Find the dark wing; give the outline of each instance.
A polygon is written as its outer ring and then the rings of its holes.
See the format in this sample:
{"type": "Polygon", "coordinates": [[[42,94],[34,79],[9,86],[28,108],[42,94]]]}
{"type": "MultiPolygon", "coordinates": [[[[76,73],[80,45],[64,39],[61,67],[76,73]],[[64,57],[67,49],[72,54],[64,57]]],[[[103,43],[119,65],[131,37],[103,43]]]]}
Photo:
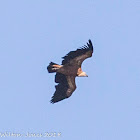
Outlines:
{"type": "Polygon", "coordinates": [[[77,51],[72,51],[67,54],[67,55],[61,58],[65,59],[62,61],[62,65],[64,65],[68,63],[72,63],[70,64],[74,63],[78,63],[79,66],[81,66],[82,62],[87,58],[91,57],[93,52],[93,46],[91,40],[89,40],[89,41],[86,46],[85,44],[82,48],[75,50],[77,51]]]}
{"type": "Polygon", "coordinates": [[[67,98],[71,96],[71,95],[74,91],[76,88],[75,81],[75,77],[73,76],[66,76],[62,74],[57,72],[55,78],[55,82],[59,84],[55,86],[56,90],[51,100],[51,103],[55,103],[67,98]]]}

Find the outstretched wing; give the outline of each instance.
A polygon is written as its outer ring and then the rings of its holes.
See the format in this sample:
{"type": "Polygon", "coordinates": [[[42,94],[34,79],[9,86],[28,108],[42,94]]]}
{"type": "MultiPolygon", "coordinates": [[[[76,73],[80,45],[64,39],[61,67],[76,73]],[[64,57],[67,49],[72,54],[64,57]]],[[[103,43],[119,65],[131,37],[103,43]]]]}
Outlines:
{"type": "Polygon", "coordinates": [[[66,76],[62,74],[57,72],[55,78],[55,82],[59,84],[55,86],[56,90],[53,96],[52,95],[51,103],[55,103],[67,98],[71,96],[71,95],[74,91],[76,88],[75,81],[75,77],[73,76],[66,76]]]}
{"type": "Polygon", "coordinates": [[[88,43],[86,44],[88,45],[84,45],[82,48],[75,50],[77,51],[72,51],[67,54],[67,55],[61,58],[65,59],[62,61],[62,65],[68,64],[68,63],[72,64],[76,64],[75,63],[79,65],[80,67],[82,63],[86,58],[87,58],[91,57],[93,52],[93,46],[91,40],[90,39],[88,43]]]}

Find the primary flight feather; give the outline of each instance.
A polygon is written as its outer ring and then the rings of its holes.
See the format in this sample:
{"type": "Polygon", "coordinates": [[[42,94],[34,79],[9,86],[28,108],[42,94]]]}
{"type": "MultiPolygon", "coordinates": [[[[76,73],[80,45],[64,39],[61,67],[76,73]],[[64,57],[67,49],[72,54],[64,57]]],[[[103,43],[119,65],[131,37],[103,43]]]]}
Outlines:
{"type": "Polygon", "coordinates": [[[83,61],[87,58],[91,57],[93,52],[93,46],[91,40],[89,40],[87,44],[88,45],[85,45],[81,48],[77,49],[76,51],[72,51],[67,54],[67,55],[63,57],[62,56],[63,60],[61,65],[59,65],[55,63],[51,62],[47,68],[47,69],[49,73],[53,73],[56,72],[55,78],[55,82],[59,84],[55,86],[56,90],[53,96],[52,95],[51,103],[55,103],[67,98],[70,97],[75,90],[76,89],[75,78],[78,77],[88,77],[86,73],[82,71],[81,66],[83,61]]]}

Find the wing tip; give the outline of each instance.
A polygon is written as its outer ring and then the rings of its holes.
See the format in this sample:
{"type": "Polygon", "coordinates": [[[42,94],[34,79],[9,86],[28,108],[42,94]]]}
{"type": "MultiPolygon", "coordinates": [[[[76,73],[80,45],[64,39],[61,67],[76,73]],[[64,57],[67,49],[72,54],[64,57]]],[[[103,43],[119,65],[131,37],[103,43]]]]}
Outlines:
{"type": "Polygon", "coordinates": [[[91,51],[93,54],[93,47],[91,39],[89,39],[86,45],[83,46],[79,48],[75,51],[72,51],[67,54],[63,57],[62,56],[63,61],[62,59],[62,65],[63,65],[69,62],[70,60],[75,58],[76,57],[80,56],[80,55],[85,53],[89,51],[91,51]]]}
{"type": "Polygon", "coordinates": [[[50,101],[51,104],[53,104],[61,101],[67,98],[58,99],[58,100],[52,97],[52,99],[50,101]]]}
{"type": "Polygon", "coordinates": [[[52,104],[56,103],[52,100],[54,99],[50,100],[50,103],[52,104]]]}
{"type": "Polygon", "coordinates": [[[87,44],[89,48],[93,51],[93,45],[91,39],[89,39],[87,44]]]}
{"type": "Polygon", "coordinates": [[[50,101],[51,104],[53,104],[57,102],[58,102],[58,99],[57,101],[53,95],[50,101]]]}

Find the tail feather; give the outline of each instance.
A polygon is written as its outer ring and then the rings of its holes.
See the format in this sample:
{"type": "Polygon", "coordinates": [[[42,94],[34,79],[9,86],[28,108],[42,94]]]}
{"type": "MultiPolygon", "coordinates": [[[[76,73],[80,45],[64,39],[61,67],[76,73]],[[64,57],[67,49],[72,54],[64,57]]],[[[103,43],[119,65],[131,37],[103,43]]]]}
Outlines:
{"type": "Polygon", "coordinates": [[[49,73],[57,72],[58,68],[59,70],[59,65],[53,62],[50,62],[49,67],[48,65],[47,69],[49,73]],[[58,66],[57,67],[57,65],[58,65],[58,66]]]}

